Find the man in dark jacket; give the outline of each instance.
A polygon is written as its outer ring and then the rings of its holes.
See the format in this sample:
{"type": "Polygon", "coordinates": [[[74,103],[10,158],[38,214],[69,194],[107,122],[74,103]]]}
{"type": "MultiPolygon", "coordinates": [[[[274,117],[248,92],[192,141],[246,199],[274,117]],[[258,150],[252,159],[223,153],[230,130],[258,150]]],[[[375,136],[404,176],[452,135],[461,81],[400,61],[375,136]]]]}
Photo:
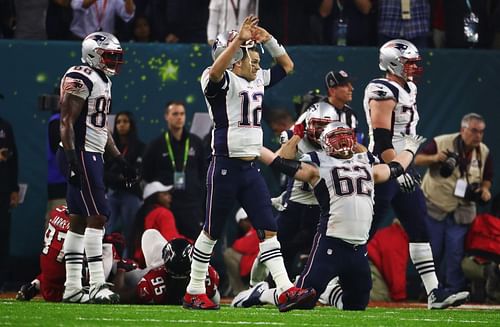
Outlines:
{"type": "Polygon", "coordinates": [[[206,158],[202,141],[195,135],[188,132],[185,128],[186,112],[184,103],[180,101],[172,101],[167,103],[164,116],[167,124],[168,130],[150,143],[147,148],[143,160],[143,177],[146,182],[159,181],[166,185],[174,185],[172,208],[176,221],[176,225],[180,233],[192,239],[196,239],[200,232],[204,218],[204,203],[206,168],[206,158]]]}

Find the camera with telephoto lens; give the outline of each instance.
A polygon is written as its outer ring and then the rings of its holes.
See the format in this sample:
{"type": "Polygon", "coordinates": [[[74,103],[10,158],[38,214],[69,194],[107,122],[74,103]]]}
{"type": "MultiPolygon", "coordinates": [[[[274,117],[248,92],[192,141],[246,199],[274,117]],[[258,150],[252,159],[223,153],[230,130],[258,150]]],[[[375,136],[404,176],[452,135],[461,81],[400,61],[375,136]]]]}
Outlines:
{"type": "Polygon", "coordinates": [[[457,153],[447,150],[446,153],[447,158],[441,163],[440,174],[442,177],[446,178],[452,175],[453,171],[458,164],[458,161],[459,157],[457,153]]]}

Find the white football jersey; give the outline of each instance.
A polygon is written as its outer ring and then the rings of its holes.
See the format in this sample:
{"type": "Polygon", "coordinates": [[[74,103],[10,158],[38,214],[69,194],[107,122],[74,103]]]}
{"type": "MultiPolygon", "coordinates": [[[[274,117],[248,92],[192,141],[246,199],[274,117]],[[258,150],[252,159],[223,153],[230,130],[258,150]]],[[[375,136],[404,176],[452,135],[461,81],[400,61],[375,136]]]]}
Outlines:
{"type": "Polygon", "coordinates": [[[374,192],[373,164],[377,163],[376,159],[368,152],[355,154],[351,159],[340,159],[329,156],[322,152],[315,152],[310,154],[311,161],[317,164],[320,172],[320,180],[314,188],[314,192],[321,208],[321,215],[319,227],[319,231],[324,235],[341,239],[352,244],[365,244],[368,239],[373,214],[374,192]]]}
{"type": "Polygon", "coordinates": [[[233,157],[259,157],[263,141],[263,134],[261,126],[262,108],[262,102],[264,94],[264,87],[270,84],[271,76],[270,70],[258,70],[256,80],[249,81],[238,76],[229,70],[225,71],[223,79],[217,84],[209,81],[209,68],[206,68],[201,77],[201,86],[204,93],[209,114],[214,123],[214,128],[212,132],[212,154],[233,157]]]}
{"type": "Polygon", "coordinates": [[[404,142],[401,133],[408,135],[416,135],[416,128],[419,118],[416,101],[417,93],[417,86],[411,81],[407,82],[408,88],[404,88],[397,83],[384,78],[373,80],[366,86],[363,104],[369,129],[369,150],[373,151],[374,144],[373,129],[371,122],[369,102],[373,99],[377,100],[394,99],[397,103],[393,111],[392,126],[392,132],[393,136],[392,141],[396,153],[400,153],[404,148],[404,142]]]}
{"type": "MultiPolygon", "coordinates": [[[[333,121],[340,121],[346,124],[355,130],[357,128],[358,122],[355,114],[349,106],[345,105],[343,109],[338,109],[329,103],[327,99],[315,103],[308,108],[297,120],[298,123],[304,121],[308,111],[320,110],[325,113],[328,113],[327,117],[333,121]]],[[[289,200],[302,204],[309,205],[317,205],[318,203],[316,198],[309,184],[297,180],[293,180],[289,196],[289,200]]],[[[297,159],[302,160],[302,155],[315,151],[323,151],[317,148],[305,137],[299,142],[298,146],[297,159]]]]}
{"type": "Polygon", "coordinates": [[[86,151],[93,152],[104,153],[108,136],[107,121],[107,117],[110,111],[111,101],[111,81],[104,73],[100,73],[86,65],[70,67],[61,80],[60,93],[61,99],[65,93],[69,93],[86,100],[85,105],[76,121],[74,125],[75,139],[75,147],[86,151]]]}

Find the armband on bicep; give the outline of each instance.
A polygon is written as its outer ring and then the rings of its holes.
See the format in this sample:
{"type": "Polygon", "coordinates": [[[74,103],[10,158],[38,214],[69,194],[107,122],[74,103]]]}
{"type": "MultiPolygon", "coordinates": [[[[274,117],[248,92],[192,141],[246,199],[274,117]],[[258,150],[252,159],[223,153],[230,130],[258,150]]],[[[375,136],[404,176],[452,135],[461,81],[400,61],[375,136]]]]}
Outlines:
{"type": "Polygon", "coordinates": [[[392,161],[388,163],[388,165],[390,170],[390,174],[389,179],[394,179],[398,177],[404,173],[405,171],[401,164],[400,163],[395,161],[392,161]]]}
{"type": "Polygon", "coordinates": [[[390,130],[383,128],[375,128],[373,131],[374,141],[375,145],[374,146],[373,152],[377,154],[382,154],[385,150],[394,148],[392,142],[392,133],[390,130]]]}
{"type": "Polygon", "coordinates": [[[283,173],[288,176],[293,178],[301,166],[301,162],[300,161],[285,159],[279,156],[277,156],[272,162],[269,166],[273,169],[277,170],[283,173]]]}

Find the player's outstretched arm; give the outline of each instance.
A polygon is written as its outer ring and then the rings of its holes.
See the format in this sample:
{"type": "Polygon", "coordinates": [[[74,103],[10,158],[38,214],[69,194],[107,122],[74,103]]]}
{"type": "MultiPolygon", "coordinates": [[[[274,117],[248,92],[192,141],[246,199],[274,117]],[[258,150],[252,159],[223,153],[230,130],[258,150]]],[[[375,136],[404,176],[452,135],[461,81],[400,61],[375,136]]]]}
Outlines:
{"type": "Polygon", "coordinates": [[[396,104],[395,100],[391,99],[387,99],[385,100],[370,100],[369,104],[370,108],[370,116],[373,132],[375,146],[374,152],[379,153],[384,162],[390,162],[396,155],[392,143],[392,126],[391,126],[393,110],[396,104]]]}
{"type": "Polygon", "coordinates": [[[226,69],[230,64],[233,57],[239,49],[242,44],[252,38],[252,30],[258,23],[258,18],[254,16],[247,16],[243,22],[237,37],[229,43],[228,47],[220,54],[214,62],[210,69],[209,73],[209,77],[210,81],[214,82],[218,82],[222,80],[224,73],[226,69]]]}
{"type": "Polygon", "coordinates": [[[387,164],[380,164],[373,167],[373,171],[375,183],[381,183],[386,181],[390,179],[396,178],[405,173],[406,169],[410,166],[420,145],[424,143],[427,138],[417,135],[412,136],[408,135],[404,135],[405,149],[400,153],[391,161],[387,164]]]}
{"type": "Polygon", "coordinates": [[[284,70],[288,74],[293,71],[294,65],[292,60],[287,53],[283,46],[266,30],[260,26],[256,26],[253,30],[253,34],[252,38],[257,42],[263,44],[264,47],[284,70]]]}
{"type": "Polygon", "coordinates": [[[299,161],[295,160],[291,160],[283,158],[277,154],[266,148],[262,146],[261,150],[261,154],[259,158],[260,161],[274,169],[283,173],[288,176],[289,176],[301,181],[311,183],[309,184],[314,185],[320,180],[318,168],[312,165],[307,164],[303,164],[299,161]]]}

